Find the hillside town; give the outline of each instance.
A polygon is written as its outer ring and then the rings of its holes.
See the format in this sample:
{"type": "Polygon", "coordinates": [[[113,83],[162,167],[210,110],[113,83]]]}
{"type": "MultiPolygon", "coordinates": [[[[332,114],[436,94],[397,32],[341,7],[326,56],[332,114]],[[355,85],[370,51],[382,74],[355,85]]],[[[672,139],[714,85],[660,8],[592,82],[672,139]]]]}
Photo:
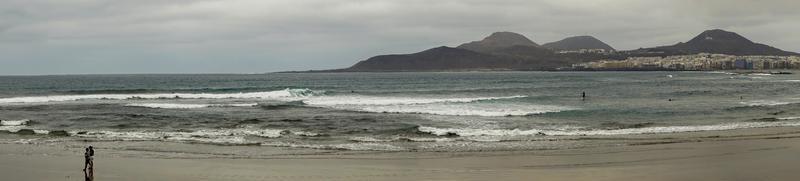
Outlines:
{"type": "Polygon", "coordinates": [[[800,56],[740,56],[720,54],[699,53],[701,54],[668,56],[664,57],[630,57],[624,60],[604,60],[585,63],[573,64],[571,70],[738,70],[758,70],[781,69],[800,69],[800,56]]]}
{"type": "Polygon", "coordinates": [[[599,49],[580,49],[576,50],[562,50],[556,51],[556,53],[561,54],[568,54],[572,53],[583,54],[589,53],[600,54],[604,54],[606,55],[615,53],[617,52],[613,50],[599,49]]]}

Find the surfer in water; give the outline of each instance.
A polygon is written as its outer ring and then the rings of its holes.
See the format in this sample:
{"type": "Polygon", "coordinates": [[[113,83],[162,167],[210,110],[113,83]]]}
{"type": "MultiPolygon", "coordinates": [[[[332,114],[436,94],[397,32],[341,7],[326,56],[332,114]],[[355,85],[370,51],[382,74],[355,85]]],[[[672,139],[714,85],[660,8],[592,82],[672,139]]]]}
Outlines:
{"type": "Polygon", "coordinates": [[[586,91],[582,92],[582,97],[581,95],[582,101],[585,101],[586,96],[586,92],[584,92],[586,91]]]}

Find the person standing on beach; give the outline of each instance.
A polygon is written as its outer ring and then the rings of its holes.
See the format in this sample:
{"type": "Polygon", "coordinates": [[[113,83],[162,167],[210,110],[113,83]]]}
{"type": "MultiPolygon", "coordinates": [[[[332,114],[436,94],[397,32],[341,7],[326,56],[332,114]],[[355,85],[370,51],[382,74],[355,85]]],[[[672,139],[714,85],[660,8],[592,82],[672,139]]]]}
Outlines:
{"type": "Polygon", "coordinates": [[[92,146],[90,146],[85,149],[84,158],[85,156],[85,163],[83,171],[84,171],[85,179],[87,181],[93,181],[93,171],[94,173],[93,165],[93,161],[94,151],[92,146]]]}

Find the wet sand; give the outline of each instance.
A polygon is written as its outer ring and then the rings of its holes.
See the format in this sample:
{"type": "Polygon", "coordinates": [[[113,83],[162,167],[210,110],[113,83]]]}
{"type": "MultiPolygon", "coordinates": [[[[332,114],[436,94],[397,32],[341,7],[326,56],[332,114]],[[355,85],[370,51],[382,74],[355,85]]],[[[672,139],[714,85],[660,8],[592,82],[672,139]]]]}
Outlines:
{"type": "MultiPolygon", "coordinates": [[[[301,155],[277,155],[261,158],[215,157],[203,158],[190,155],[164,157],[150,155],[157,153],[98,149],[98,155],[95,159],[97,180],[135,180],[794,180],[800,177],[800,155],[800,135],[797,128],[737,130],[732,132],[752,132],[752,134],[733,136],[723,136],[728,132],[716,133],[686,133],[680,135],[689,135],[683,141],[637,144],[624,146],[555,150],[471,152],[384,152],[358,153],[338,152],[301,155]],[[783,132],[779,134],[766,134],[777,130],[783,132]]],[[[80,147],[71,147],[60,144],[0,144],[0,180],[81,180],[83,158],[80,147]]],[[[268,147],[249,148],[270,151],[268,147]]]]}

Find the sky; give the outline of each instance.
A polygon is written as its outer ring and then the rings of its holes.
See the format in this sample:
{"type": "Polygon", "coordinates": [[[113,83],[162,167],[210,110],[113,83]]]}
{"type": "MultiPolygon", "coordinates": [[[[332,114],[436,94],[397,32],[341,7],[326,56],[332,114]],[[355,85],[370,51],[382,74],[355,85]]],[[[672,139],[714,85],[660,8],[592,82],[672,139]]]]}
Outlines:
{"type": "Polygon", "coordinates": [[[800,1],[790,0],[757,1],[753,0],[461,0],[140,0],[130,1],[108,0],[0,0],[0,75],[104,74],[153,73],[260,73],[293,70],[313,70],[343,68],[375,55],[411,53],[439,46],[456,46],[462,43],[479,40],[495,31],[510,31],[520,33],[540,44],[578,35],[591,35],[621,50],[673,44],[688,40],[705,30],[718,28],[736,32],[752,40],[789,51],[800,52],[800,1]]]}

